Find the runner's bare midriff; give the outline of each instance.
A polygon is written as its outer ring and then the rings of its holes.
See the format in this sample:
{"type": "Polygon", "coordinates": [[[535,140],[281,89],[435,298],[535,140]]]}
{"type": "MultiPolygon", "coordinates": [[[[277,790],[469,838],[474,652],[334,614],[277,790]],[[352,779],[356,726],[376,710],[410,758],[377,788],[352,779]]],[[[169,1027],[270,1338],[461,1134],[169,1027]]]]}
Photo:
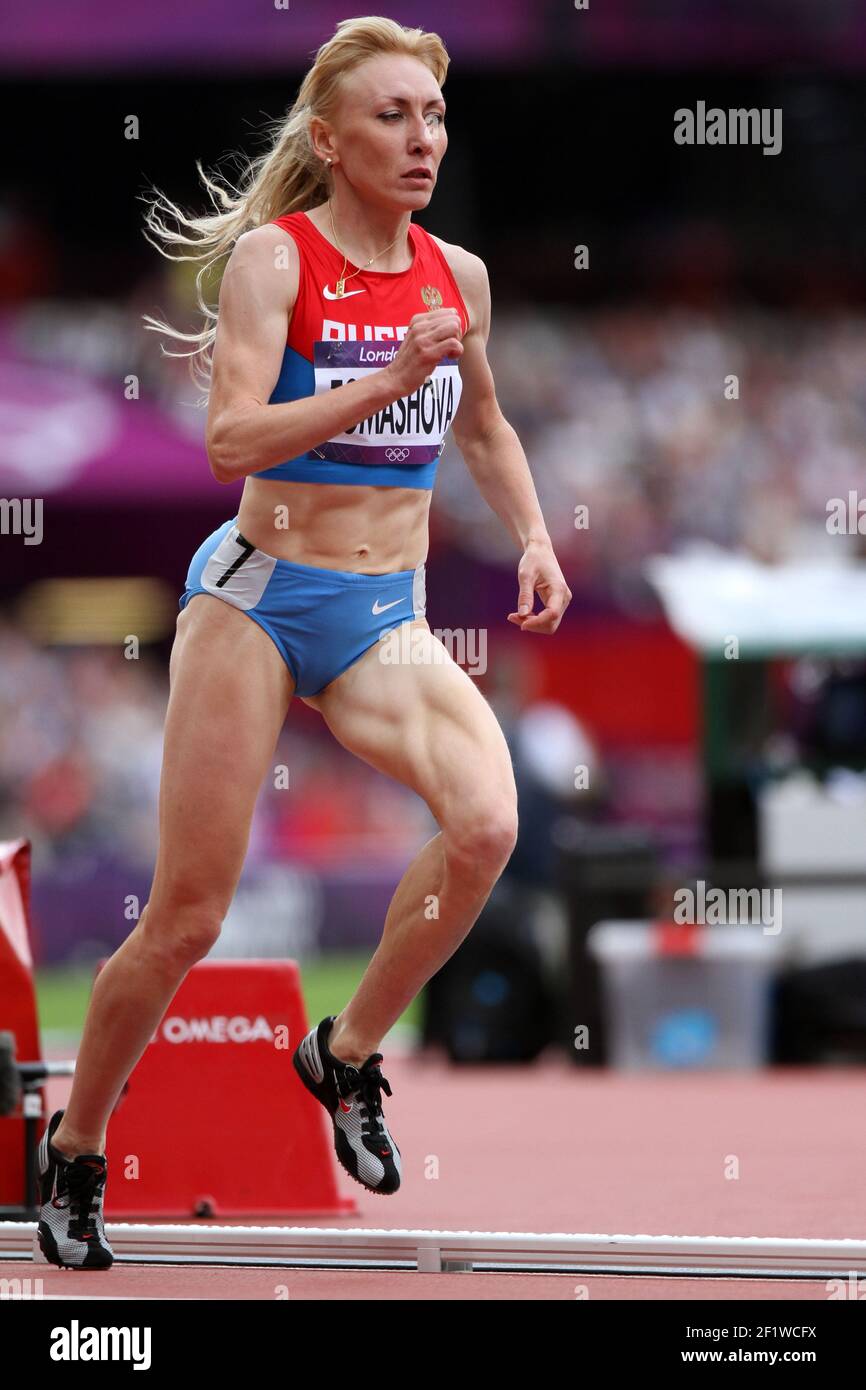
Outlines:
{"type": "Polygon", "coordinates": [[[432,490],[383,486],[317,484],[247,478],[236,523],[243,536],[259,549],[278,558],[315,567],[369,574],[385,574],[413,569],[426,559],[428,544],[428,519],[432,490]]]}

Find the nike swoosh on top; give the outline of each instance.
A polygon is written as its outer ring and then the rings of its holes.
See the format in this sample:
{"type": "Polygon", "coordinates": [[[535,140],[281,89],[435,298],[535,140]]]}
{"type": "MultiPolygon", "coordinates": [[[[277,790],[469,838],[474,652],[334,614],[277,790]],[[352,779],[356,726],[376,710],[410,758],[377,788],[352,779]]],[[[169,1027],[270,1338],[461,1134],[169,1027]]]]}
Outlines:
{"type": "Polygon", "coordinates": [[[338,296],[335,292],[331,292],[327,287],[323,287],[323,297],[329,300],[334,300],[349,297],[365,292],[365,289],[357,289],[353,291],[345,292],[341,295],[338,296]]]}
{"type": "Polygon", "coordinates": [[[373,615],[379,615],[394,606],[405,601],[405,597],[395,600],[385,605],[379,606],[378,598],[375,602],[371,610],[373,615]]]}

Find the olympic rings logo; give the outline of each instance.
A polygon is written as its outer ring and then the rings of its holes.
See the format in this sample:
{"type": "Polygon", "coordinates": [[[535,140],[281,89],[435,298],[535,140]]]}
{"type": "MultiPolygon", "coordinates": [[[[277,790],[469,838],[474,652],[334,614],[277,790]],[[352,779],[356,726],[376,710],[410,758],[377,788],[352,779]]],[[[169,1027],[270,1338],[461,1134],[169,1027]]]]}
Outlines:
{"type": "Polygon", "coordinates": [[[404,462],[409,456],[410,451],[408,447],[403,447],[399,448],[393,447],[388,447],[385,451],[385,456],[388,461],[393,462],[404,462]]]}

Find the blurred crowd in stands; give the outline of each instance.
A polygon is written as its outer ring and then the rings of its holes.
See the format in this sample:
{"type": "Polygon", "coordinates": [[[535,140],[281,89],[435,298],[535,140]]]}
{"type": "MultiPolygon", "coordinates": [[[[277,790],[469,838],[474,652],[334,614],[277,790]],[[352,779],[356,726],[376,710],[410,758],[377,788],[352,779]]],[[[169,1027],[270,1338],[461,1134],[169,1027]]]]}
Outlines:
{"type": "Polygon", "coordinates": [[[34,864],[47,869],[57,856],[83,855],[110,845],[134,863],[153,862],[157,838],[156,808],[165,702],[163,673],[146,661],[126,662],[118,648],[41,649],[9,624],[0,624],[0,839],[29,838],[33,842],[34,864]]]}
{"type": "MultiPolygon", "coordinates": [[[[673,308],[663,311],[634,307],[591,312],[495,311],[489,349],[500,403],[524,443],[551,533],[576,586],[589,579],[624,597],[640,591],[644,558],[699,537],[769,562],[807,558],[848,558],[858,545],[827,534],[827,500],[866,485],[866,319],[845,314],[809,318],[744,310],[709,318],[673,308]]],[[[449,514],[462,544],[470,550],[507,555],[509,543],[452,457],[441,468],[436,508],[449,514]]]]}

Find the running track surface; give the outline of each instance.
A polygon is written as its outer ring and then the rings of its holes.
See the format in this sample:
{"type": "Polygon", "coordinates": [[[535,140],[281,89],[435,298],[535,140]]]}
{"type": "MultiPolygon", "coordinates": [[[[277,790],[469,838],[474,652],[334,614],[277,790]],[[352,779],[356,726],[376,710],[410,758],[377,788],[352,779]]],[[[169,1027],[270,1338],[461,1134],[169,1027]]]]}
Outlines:
{"type": "MultiPolygon", "coordinates": [[[[388,1121],[404,1157],[404,1183],[399,1195],[378,1199],[345,1179],[343,1190],[357,1198],[359,1211],[350,1217],[273,1218],[276,1224],[628,1234],[745,1235],[866,1239],[862,1172],[866,1138],[866,1069],[775,1069],[754,1073],[622,1073],[577,1068],[558,1054],[527,1067],[450,1067],[436,1056],[414,1057],[390,1054],[382,1065],[395,1094],[385,1101],[388,1121]]],[[[272,1300],[282,1284],[292,1299],[576,1299],[586,1290],[593,1299],[827,1299],[825,1282],[568,1275],[431,1274],[354,1271],[123,1266],[89,1275],[39,1266],[2,1264],[0,1278],[38,1274],[48,1295],[272,1300]]],[[[49,1086],[49,1109],[63,1104],[70,1083],[58,1080],[49,1086]]]]}

